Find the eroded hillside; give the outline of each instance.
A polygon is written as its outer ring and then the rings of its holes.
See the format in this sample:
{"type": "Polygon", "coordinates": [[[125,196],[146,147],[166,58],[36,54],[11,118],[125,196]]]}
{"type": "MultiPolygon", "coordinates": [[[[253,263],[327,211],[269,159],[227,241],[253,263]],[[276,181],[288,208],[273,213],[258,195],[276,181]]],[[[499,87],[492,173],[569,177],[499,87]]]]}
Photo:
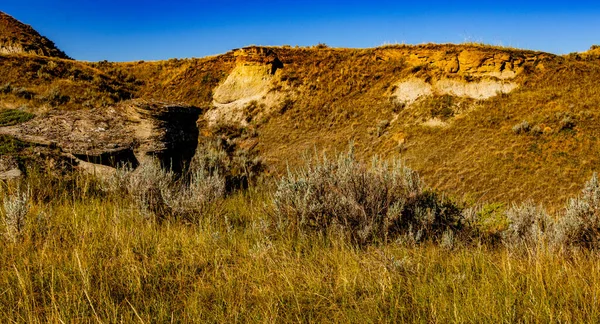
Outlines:
{"type": "Polygon", "coordinates": [[[207,110],[204,116],[206,129],[219,129],[224,125],[241,128],[238,141],[242,147],[256,148],[274,170],[283,171],[287,165],[296,165],[307,151],[342,151],[352,141],[363,160],[377,154],[386,157],[400,154],[423,175],[427,183],[446,192],[477,201],[521,201],[532,199],[556,207],[572,196],[595,169],[600,155],[594,151],[599,130],[596,126],[598,94],[593,80],[598,77],[599,67],[594,61],[535,52],[472,45],[390,46],[372,49],[292,48],[264,48],[254,47],[233,51],[221,57],[180,62],[114,64],[112,68],[135,70],[134,75],[141,80],[148,80],[138,93],[151,93],[158,83],[163,86],[156,93],[177,100],[196,104],[207,110]],[[168,66],[180,63],[180,73],[168,66]],[[186,84],[197,88],[191,93],[186,84]],[[164,79],[156,78],[162,72],[164,79]]]}
{"type": "MultiPolygon", "coordinates": [[[[477,45],[428,45],[414,46],[387,46],[371,49],[341,49],[319,46],[310,48],[276,47],[248,47],[213,57],[153,62],[112,63],[108,62],[89,63],[10,52],[0,55],[0,103],[4,109],[16,109],[35,114],[39,118],[80,116],[67,111],[88,111],[98,115],[117,110],[131,99],[142,99],[175,107],[189,107],[200,114],[197,131],[201,141],[215,135],[226,136],[241,149],[258,152],[275,175],[300,163],[304,153],[343,151],[352,141],[359,157],[365,161],[376,155],[387,157],[400,155],[434,188],[473,201],[517,202],[532,199],[553,207],[563,205],[598,168],[600,153],[596,149],[600,130],[598,126],[600,95],[596,82],[600,76],[600,63],[596,47],[585,53],[563,56],[537,52],[477,45]]],[[[97,116],[81,123],[93,128],[97,116]]],[[[45,131],[38,129],[37,137],[45,131]]]]}

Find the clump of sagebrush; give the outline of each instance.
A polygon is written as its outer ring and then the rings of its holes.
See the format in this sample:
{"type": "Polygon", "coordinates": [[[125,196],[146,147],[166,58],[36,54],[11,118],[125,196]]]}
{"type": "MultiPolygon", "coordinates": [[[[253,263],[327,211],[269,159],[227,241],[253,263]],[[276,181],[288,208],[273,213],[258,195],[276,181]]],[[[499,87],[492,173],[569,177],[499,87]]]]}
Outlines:
{"type": "Polygon", "coordinates": [[[591,179],[587,182],[579,197],[571,199],[566,207],[565,215],[559,221],[556,228],[555,239],[556,243],[565,247],[580,247],[590,249],[596,249],[600,248],[600,186],[597,174],[594,174],[591,179]]]}
{"type": "Polygon", "coordinates": [[[166,217],[169,212],[168,204],[164,200],[168,196],[174,181],[174,175],[171,171],[162,169],[158,161],[153,161],[148,163],[143,164],[135,170],[129,170],[125,169],[117,172],[117,176],[122,181],[127,192],[139,208],[142,215],[146,217],[150,217],[155,216],[159,219],[166,217]],[[120,172],[125,174],[119,174],[120,172]]]}
{"type": "Polygon", "coordinates": [[[15,192],[4,197],[3,202],[3,206],[5,214],[4,216],[5,234],[6,238],[14,242],[19,238],[23,231],[25,226],[26,218],[30,208],[28,192],[17,189],[15,192]]]}
{"type": "Polygon", "coordinates": [[[206,164],[206,160],[197,155],[192,160],[184,176],[172,184],[171,189],[163,192],[166,204],[175,214],[189,218],[191,216],[204,212],[210,204],[225,196],[226,188],[226,180],[218,168],[213,168],[206,164]]]}
{"type": "Polygon", "coordinates": [[[264,169],[264,161],[253,151],[240,148],[237,143],[236,137],[242,136],[244,130],[232,125],[226,124],[220,124],[219,128],[214,131],[221,135],[216,138],[205,142],[199,145],[197,149],[196,156],[197,160],[203,160],[207,168],[212,170],[217,169],[225,178],[227,192],[232,192],[236,190],[248,188],[250,185],[255,184],[264,169]]]}
{"type": "Polygon", "coordinates": [[[516,134],[521,134],[529,132],[531,128],[530,124],[526,121],[522,121],[522,122],[517,124],[512,127],[512,131],[516,134]]]}
{"type": "Polygon", "coordinates": [[[126,167],[118,169],[113,175],[104,182],[106,191],[127,194],[138,207],[141,214],[147,217],[156,217],[159,221],[171,216],[180,217],[192,220],[203,213],[208,205],[225,195],[225,178],[220,174],[219,169],[209,167],[201,157],[194,157],[184,174],[177,174],[161,167],[157,160],[143,164],[135,170],[126,167]]]}
{"type": "Polygon", "coordinates": [[[527,249],[537,247],[544,243],[548,233],[551,233],[553,221],[542,206],[536,206],[533,202],[529,201],[519,205],[514,205],[505,212],[506,217],[508,222],[508,226],[502,234],[503,242],[507,247],[515,249],[523,248],[527,249]]]}
{"type": "Polygon", "coordinates": [[[326,235],[329,231],[339,229],[348,236],[354,243],[363,244],[375,241],[385,241],[395,236],[408,235],[416,241],[431,237],[438,237],[448,230],[457,230],[461,227],[460,210],[456,205],[431,191],[426,190],[417,173],[407,167],[400,160],[384,161],[374,158],[370,166],[359,163],[355,158],[351,149],[347,154],[341,154],[336,160],[331,160],[326,157],[309,160],[305,167],[295,172],[290,171],[279,182],[273,197],[274,213],[278,227],[282,229],[291,229],[297,232],[316,231],[326,235]]]}

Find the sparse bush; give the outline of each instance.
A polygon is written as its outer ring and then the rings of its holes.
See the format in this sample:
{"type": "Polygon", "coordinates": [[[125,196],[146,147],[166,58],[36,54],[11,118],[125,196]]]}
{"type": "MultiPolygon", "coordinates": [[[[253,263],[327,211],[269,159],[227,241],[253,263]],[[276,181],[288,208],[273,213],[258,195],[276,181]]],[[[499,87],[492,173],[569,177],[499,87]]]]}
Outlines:
{"type": "Polygon", "coordinates": [[[175,215],[189,220],[193,220],[204,212],[210,204],[225,196],[226,190],[226,182],[225,177],[221,175],[218,169],[212,168],[206,164],[206,160],[196,156],[190,164],[186,177],[174,183],[171,190],[163,191],[166,203],[175,215]]]}
{"type": "Polygon", "coordinates": [[[226,183],[226,191],[231,192],[240,189],[245,189],[251,184],[258,180],[265,166],[262,159],[253,151],[239,148],[237,144],[237,138],[241,137],[248,132],[248,128],[217,126],[218,127],[215,131],[218,135],[216,139],[208,140],[198,146],[196,154],[196,158],[204,160],[205,166],[211,170],[216,170],[225,177],[226,183]]]}
{"type": "Polygon", "coordinates": [[[18,190],[14,193],[10,194],[3,199],[3,204],[5,216],[4,218],[5,228],[5,237],[12,242],[16,242],[22,233],[25,226],[26,217],[29,211],[29,196],[28,192],[22,192],[18,190]]]}
{"type": "Polygon", "coordinates": [[[3,84],[5,85],[0,86],[0,93],[3,94],[8,94],[12,92],[12,87],[10,83],[3,84]]]}
{"type": "Polygon", "coordinates": [[[17,88],[12,88],[12,93],[16,96],[25,99],[29,100],[33,98],[34,97],[34,93],[23,87],[15,87],[17,88]]]}
{"type": "Polygon", "coordinates": [[[292,108],[294,104],[294,102],[291,98],[287,97],[280,105],[278,110],[280,114],[284,114],[284,113],[292,108]]]}
{"type": "Polygon", "coordinates": [[[431,118],[440,118],[443,120],[453,117],[455,115],[454,106],[455,106],[454,99],[451,95],[446,95],[436,98],[432,98],[430,101],[430,112],[431,118]]]}
{"type": "Polygon", "coordinates": [[[387,163],[374,158],[370,168],[356,162],[352,150],[346,154],[342,154],[335,160],[330,160],[325,157],[311,161],[302,169],[296,172],[289,171],[287,176],[280,180],[273,198],[277,223],[280,229],[289,228],[298,232],[315,231],[326,235],[330,230],[341,229],[354,243],[361,244],[384,240],[397,236],[407,235],[418,241],[430,237],[438,237],[448,230],[458,229],[460,225],[460,210],[452,203],[425,189],[418,175],[398,160],[387,163]]]}
{"type": "Polygon", "coordinates": [[[377,126],[377,137],[380,137],[390,125],[390,121],[388,120],[383,120],[379,122],[377,126]]]}
{"type": "Polygon", "coordinates": [[[567,205],[565,214],[558,222],[555,235],[555,240],[557,244],[566,247],[580,247],[590,249],[596,249],[600,248],[600,187],[597,174],[594,174],[591,179],[587,182],[580,197],[571,199],[567,205]]]}
{"type": "Polygon", "coordinates": [[[531,128],[530,133],[535,136],[538,136],[543,134],[543,129],[538,125],[536,125],[531,128]]]}
{"type": "Polygon", "coordinates": [[[552,226],[551,219],[543,207],[534,205],[534,202],[527,202],[520,205],[515,205],[506,211],[506,215],[508,222],[508,227],[503,233],[503,243],[510,248],[533,248],[542,243],[545,239],[552,226]]]}
{"type": "Polygon", "coordinates": [[[512,131],[516,134],[522,134],[526,133],[530,131],[530,124],[526,121],[522,121],[521,123],[517,124],[512,127],[512,131]]]}
{"type": "Polygon", "coordinates": [[[124,188],[139,208],[143,216],[148,217],[156,216],[159,220],[171,213],[165,201],[165,197],[169,195],[170,188],[174,180],[174,176],[171,172],[163,170],[158,162],[152,163],[145,163],[135,170],[131,171],[125,168],[117,173],[118,181],[123,181],[124,188]],[[118,174],[121,172],[125,174],[118,174]]]}
{"type": "Polygon", "coordinates": [[[58,88],[52,88],[44,95],[39,96],[38,98],[43,101],[51,104],[52,105],[59,105],[67,103],[70,101],[70,97],[62,94],[58,88]]]}
{"type": "Polygon", "coordinates": [[[562,131],[566,131],[573,130],[576,124],[574,119],[569,116],[566,116],[561,120],[559,124],[561,132],[562,131]]]}

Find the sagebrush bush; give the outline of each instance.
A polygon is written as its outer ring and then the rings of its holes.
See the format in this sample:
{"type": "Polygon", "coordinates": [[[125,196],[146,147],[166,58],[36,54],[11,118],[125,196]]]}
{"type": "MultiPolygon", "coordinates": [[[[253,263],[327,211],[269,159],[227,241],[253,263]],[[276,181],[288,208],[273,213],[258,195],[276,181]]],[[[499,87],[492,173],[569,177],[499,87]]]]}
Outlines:
{"type": "Polygon", "coordinates": [[[196,155],[190,164],[185,177],[175,182],[172,186],[172,190],[163,191],[166,203],[175,214],[189,218],[195,215],[203,213],[210,204],[225,196],[226,190],[226,180],[218,168],[213,168],[207,165],[204,159],[196,155]]]}
{"type": "Polygon", "coordinates": [[[177,175],[171,171],[163,169],[157,161],[142,164],[135,170],[124,168],[118,169],[113,176],[105,181],[105,190],[111,192],[118,192],[128,194],[139,209],[141,214],[147,217],[155,217],[159,221],[171,216],[193,220],[202,215],[207,206],[225,195],[225,177],[219,173],[218,169],[210,168],[202,157],[195,157],[184,175],[177,175]]]}
{"type": "Polygon", "coordinates": [[[239,189],[245,189],[256,182],[265,167],[263,160],[254,152],[244,149],[239,148],[234,138],[242,136],[243,130],[237,127],[227,124],[220,124],[219,129],[215,130],[221,137],[208,141],[199,145],[197,149],[196,158],[203,161],[203,162],[209,170],[218,170],[225,178],[227,192],[232,192],[239,189]]]}
{"type": "Polygon", "coordinates": [[[144,163],[135,170],[124,169],[117,172],[116,178],[123,181],[124,188],[139,208],[142,215],[146,217],[156,216],[159,220],[171,213],[165,200],[171,190],[174,180],[174,174],[170,171],[162,169],[160,165],[156,160],[150,163],[144,163]]]}
{"type": "Polygon", "coordinates": [[[561,131],[569,130],[573,130],[575,128],[576,124],[575,120],[569,116],[566,116],[560,121],[559,126],[561,131]]]}
{"type": "Polygon", "coordinates": [[[505,212],[508,222],[508,226],[502,235],[504,244],[508,247],[513,249],[528,248],[534,248],[543,243],[552,227],[552,220],[545,210],[542,206],[536,206],[533,202],[529,201],[519,205],[514,205],[505,212]]]}
{"type": "Polygon", "coordinates": [[[597,175],[595,172],[592,177],[586,184],[579,197],[571,199],[566,207],[565,214],[558,222],[555,235],[555,239],[557,244],[567,247],[578,247],[590,249],[596,249],[600,248],[600,186],[597,175]]]}
{"type": "Polygon", "coordinates": [[[280,228],[291,228],[297,231],[316,231],[326,234],[333,229],[341,229],[354,243],[363,244],[379,240],[385,240],[401,235],[409,235],[417,241],[432,236],[439,236],[447,230],[460,227],[460,211],[458,207],[425,188],[417,173],[407,167],[400,161],[385,162],[375,158],[370,167],[357,162],[351,149],[347,154],[342,154],[335,160],[331,160],[326,157],[313,159],[303,168],[295,172],[290,171],[279,182],[273,197],[273,202],[277,223],[280,228]]]}
{"type": "Polygon", "coordinates": [[[512,131],[516,134],[521,134],[529,132],[531,128],[530,124],[526,121],[522,121],[522,122],[517,124],[512,127],[512,131]]]}
{"type": "Polygon", "coordinates": [[[9,240],[14,242],[18,240],[19,237],[22,233],[25,226],[26,218],[30,208],[29,197],[29,192],[18,190],[17,191],[4,197],[3,202],[4,213],[5,237],[9,240]]]}

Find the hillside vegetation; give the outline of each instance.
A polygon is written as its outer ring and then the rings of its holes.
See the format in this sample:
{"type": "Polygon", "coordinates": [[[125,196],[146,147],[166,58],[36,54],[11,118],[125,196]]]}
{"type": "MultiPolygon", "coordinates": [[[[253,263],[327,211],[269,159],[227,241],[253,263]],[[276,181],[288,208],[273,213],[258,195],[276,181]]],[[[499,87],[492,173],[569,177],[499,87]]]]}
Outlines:
{"type": "Polygon", "coordinates": [[[136,96],[147,96],[191,103],[207,110],[206,118],[213,127],[218,123],[240,128],[242,133],[253,135],[239,140],[247,147],[255,147],[274,170],[283,171],[288,164],[296,165],[300,160],[301,153],[314,150],[341,151],[351,142],[355,144],[359,158],[366,159],[376,154],[388,157],[400,155],[434,187],[448,193],[476,201],[494,201],[511,202],[532,199],[554,208],[564,204],[596,169],[600,156],[595,148],[599,131],[595,122],[599,116],[596,108],[600,98],[595,83],[600,70],[599,61],[591,56],[554,56],[549,54],[477,45],[425,45],[421,46],[390,46],[373,49],[287,48],[250,48],[207,59],[173,60],[165,62],[110,64],[94,65],[111,75],[129,73],[143,84],[137,87],[136,96]],[[252,91],[230,103],[224,104],[213,101],[219,85],[241,82],[255,82],[252,91]],[[398,100],[400,82],[414,79],[435,85],[430,96],[418,96],[411,102],[398,100]],[[271,76],[250,67],[271,64],[274,56],[283,65],[271,76]],[[452,61],[462,56],[468,57],[462,70],[453,73],[452,61]],[[506,89],[498,85],[509,85],[511,90],[496,96],[496,92],[506,89]],[[230,72],[240,80],[226,80],[230,72]],[[529,125],[521,131],[516,129],[519,124],[529,125]]]}

